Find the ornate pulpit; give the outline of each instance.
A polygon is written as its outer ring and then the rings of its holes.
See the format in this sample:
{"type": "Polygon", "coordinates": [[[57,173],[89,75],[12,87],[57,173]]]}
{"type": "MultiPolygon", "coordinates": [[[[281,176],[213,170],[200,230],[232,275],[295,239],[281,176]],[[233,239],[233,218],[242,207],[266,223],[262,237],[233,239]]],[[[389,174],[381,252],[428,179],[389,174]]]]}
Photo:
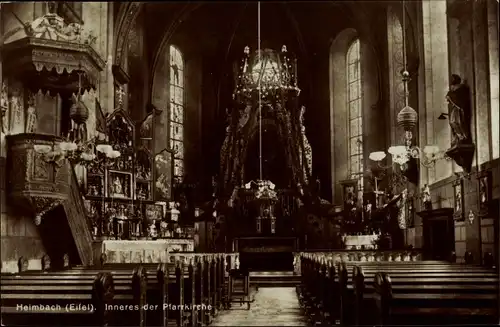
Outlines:
{"type": "Polygon", "coordinates": [[[7,164],[9,192],[10,198],[18,209],[29,215],[34,214],[35,218],[35,223],[39,225],[44,214],[57,206],[61,204],[69,198],[70,188],[71,167],[65,160],[60,165],[46,160],[43,154],[36,150],[37,148],[46,147],[52,148],[60,143],[62,139],[56,136],[36,134],[18,134],[7,136],[8,147],[7,164]]]}

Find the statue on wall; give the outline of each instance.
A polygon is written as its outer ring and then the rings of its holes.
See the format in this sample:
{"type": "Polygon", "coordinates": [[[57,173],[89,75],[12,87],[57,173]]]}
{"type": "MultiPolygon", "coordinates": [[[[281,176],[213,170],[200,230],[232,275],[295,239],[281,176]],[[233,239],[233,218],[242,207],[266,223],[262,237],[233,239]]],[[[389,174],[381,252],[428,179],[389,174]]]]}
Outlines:
{"type": "Polygon", "coordinates": [[[25,126],[25,117],[24,106],[22,105],[23,99],[23,95],[20,86],[16,86],[11,89],[10,102],[10,134],[19,134],[24,132],[25,126]]]}
{"type": "Polygon", "coordinates": [[[122,185],[120,180],[118,176],[116,176],[113,182],[113,194],[116,195],[123,195],[122,185]]]}
{"type": "Polygon", "coordinates": [[[302,144],[299,144],[299,161],[302,165],[302,163],[305,158],[305,163],[302,167],[304,174],[305,180],[308,181],[308,178],[312,171],[312,149],[306,134],[304,123],[305,106],[302,105],[299,118],[302,138],[302,144]]]}
{"type": "Polygon", "coordinates": [[[423,206],[423,210],[432,210],[432,203],[430,191],[429,187],[426,183],[422,191],[422,198],[423,206]]]}
{"type": "Polygon", "coordinates": [[[2,117],[1,126],[1,131],[6,135],[9,131],[9,102],[6,82],[4,81],[1,86],[0,95],[0,101],[1,119],[2,117]]]}
{"type": "Polygon", "coordinates": [[[452,140],[451,147],[454,148],[461,144],[467,144],[471,143],[471,131],[470,127],[471,121],[471,99],[469,87],[463,83],[461,77],[455,74],[451,75],[450,89],[446,96],[448,103],[448,108],[449,122],[452,132],[452,140]]]}
{"type": "Polygon", "coordinates": [[[38,119],[37,114],[37,110],[35,106],[35,96],[33,93],[29,92],[27,102],[28,106],[27,111],[25,131],[27,133],[35,133],[37,129],[37,125],[38,119]]]}

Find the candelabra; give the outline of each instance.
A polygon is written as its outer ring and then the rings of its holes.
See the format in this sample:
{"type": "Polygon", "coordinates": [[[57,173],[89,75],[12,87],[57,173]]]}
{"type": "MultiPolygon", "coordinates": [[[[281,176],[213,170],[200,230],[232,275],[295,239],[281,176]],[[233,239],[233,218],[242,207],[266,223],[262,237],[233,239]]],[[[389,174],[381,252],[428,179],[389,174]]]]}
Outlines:
{"type": "Polygon", "coordinates": [[[256,186],[253,193],[254,197],[254,201],[258,202],[259,210],[259,215],[256,219],[256,228],[258,233],[261,233],[261,223],[262,219],[270,219],[271,227],[271,233],[274,234],[276,227],[276,218],[274,215],[274,206],[278,199],[277,194],[275,190],[275,184],[268,180],[258,180],[256,181],[250,181],[244,185],[245,189],[250,190],[252,187],[252,185],[256,186]]]}
{"type": "Polygon", "coordinates": [[[267,200],[278,200],[276,191],[274,190],[275,188],[275,184],[268,180],[258,180],[256,181],[251,181],[247,183],[244,185],[245,189],[251,189],[253,184],[254,185],[258,187],[254,190],[254,195],[256,199],[267,200]]]}
{"type": "MultiPolygon", "coordinates": [[[[422,149],[413,143],[413,132],[418,120],[418,114],[413,108],[409,106],[409,99],[408,84],[410,80],[410,74],[407,69],[406,37],[405,4],[403,0],[403,18],[402,22],[403,38],[403,64],[402,79],[404,91],[404,99],[405,107],[397,114],[397,125],[403,128],[405,132],[404,137],[404,145],[397,145],[389,147],[387,151],[392,157],[392,162],[400,166],[401,170],[404,171],[408,168],[408,162],[412,159],[418,159],[420,163],[425,167],[430,167],[434,165],[436,161],[447,157],[436,145],[427,145],[422,149]]],[[[386,153],[382,151],[379,151],[370,153],[370,159],[378,163],[386,157],[386,153]]]]}
{"type": "Polygon", "coordinates": [[[59,167],[63,165],[66,159],[74,165],[88,166],[95,163],[100,163],[105,159],[116,159],[121,155],[119,151],[113,149],[111,145],[105,144],[99,144],[95,145],[95,140],[90,140],[90,141],[78,143],[69,141],[63,141],[53,146],[47,145],[35,145],[33,150],[42,155],[42,157],[46,162],[55,164],[59,167]]]}

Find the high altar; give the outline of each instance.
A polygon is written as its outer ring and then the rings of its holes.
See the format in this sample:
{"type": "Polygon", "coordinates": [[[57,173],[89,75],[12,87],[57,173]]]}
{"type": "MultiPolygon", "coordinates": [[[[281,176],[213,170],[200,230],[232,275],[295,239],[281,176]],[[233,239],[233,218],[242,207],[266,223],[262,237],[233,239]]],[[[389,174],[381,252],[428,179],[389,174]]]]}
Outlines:
{"type": "Polygon", "coordinates": [[[237,74],[236,88],[233,95],[234,107],[228,113],[227,120],[226,137],[221,150],[221,185],[220,195],[227,207],[229,229],[225,240],[230,239],[232,250],[240,251],[242,267],[259,253],[273,253],[275,258],[287,258],[291,266],[293,259],[292,252],[298,249],[298,222],[301,208],[305,199],[311,196],[309,184],[311,179],[312,152],[305,133],[304,120],[305,107],[298,104],[299,90],[297,82],[297,60],[289,54],[285,45],[280,51],[265,49],[252,52],[246,47],[237,74]]]}

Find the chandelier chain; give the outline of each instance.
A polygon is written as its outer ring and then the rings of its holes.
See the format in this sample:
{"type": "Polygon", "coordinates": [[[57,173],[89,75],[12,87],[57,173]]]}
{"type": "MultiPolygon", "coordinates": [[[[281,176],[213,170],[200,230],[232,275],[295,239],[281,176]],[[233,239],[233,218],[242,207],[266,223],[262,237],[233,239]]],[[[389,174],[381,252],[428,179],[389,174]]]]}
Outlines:
{"type": "Polygon", "coordinates": [[[403,58],[403,67],[404,71],[403,75],[404,91],[404,95],[405,107],[408,106],[409,101],[408,98],[408,88],[409,74],[407,71],[407,60],[406,37],[406,11],[405,0],[402,0],[402,28],[403,58]]]}
{"type": "MultiPolygon", "coordinates": [[[[261,83],[263,72],[266,66],[261,66],[261,73],[258,79],[258,89],[259,125],[259,179],[263,181],[263,174],[262,153],[263,155],[262,146],[262,102],[261,83]]],[[[260,0],[257,4],[257,25],[258,31],[257,29],[258,38],[257,43],[259,56],[261,56],[261,15],[260,0]]],[[[262,61],[262,57],[257,59],[262,61]]]]}

